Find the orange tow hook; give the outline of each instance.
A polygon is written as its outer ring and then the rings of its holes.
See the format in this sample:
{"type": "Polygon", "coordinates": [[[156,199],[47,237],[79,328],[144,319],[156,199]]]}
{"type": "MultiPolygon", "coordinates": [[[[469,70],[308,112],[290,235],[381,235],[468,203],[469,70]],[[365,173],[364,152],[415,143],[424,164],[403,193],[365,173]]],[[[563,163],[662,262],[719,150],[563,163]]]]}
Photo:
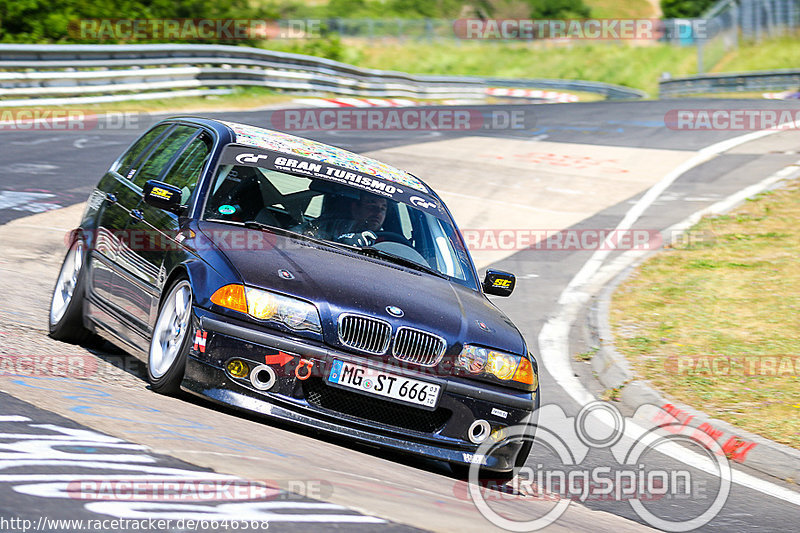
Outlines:
{"type": "Polygon", "coordinates": [[[312,372],[312,367],[314,366],[314,362],[310,360],[304,359],[300,359],[297,366],[295,370],[295,375],[297,379],[302,380],[306,380],[311,376],[312,372]],[[305,367],[307,369],[305,373],[301,375],[301,369],[305,367]]]}

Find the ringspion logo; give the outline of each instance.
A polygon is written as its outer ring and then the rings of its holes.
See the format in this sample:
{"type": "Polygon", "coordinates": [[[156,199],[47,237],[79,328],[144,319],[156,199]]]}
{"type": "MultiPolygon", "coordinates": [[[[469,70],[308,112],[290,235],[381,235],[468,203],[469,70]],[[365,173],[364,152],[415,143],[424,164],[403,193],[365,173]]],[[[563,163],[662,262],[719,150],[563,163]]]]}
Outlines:
{"type": "Polygon", "coordinates": [[[569,418],[560,406],[549,404],[540,408],[534,436],[526,424],[504,428],[503,439],[486,439],[476,450],[472,457],[488,457],[496,450],[511,443],[530,442],[534,447],[536,461],[517,469],[514,479],[502,491],[479,481],[480,462],[471,463],[466,496],[461,482],[454,487],[456,496],[470,499],[482,515],[494,525],[509,531],[538,531],[557,521],[573,501],[614,501],[627,503],[638,517],[651,526],[664,531],[676,532],[689,531],[707,524],[720,512],[727,500],[732,484],[731,466],[721,445],[704,433],[697,437],[694,429],[678,423],[666,423],[647,429],[632,423],[658,407],[648,405],[640,407],[632,417],[626,419],[611,403],[596,401],[585,404],[576,416],[569,418]],[[697,477],[695,472],[681,466],[668,468],[652,459],[655,454],[676,455],[676,449],[688,449],[699,455],[716,478],[715,485],[697,477]],[[531,509],[534,516],[524,516],[520,513],[510,516],[503,502],[521,498],[552,502],[548,507],[531,509]],[[596,456],[587,462],[590,451],[604,450],[611,459],[605,464],[598,464],[596,456]],[[682,509],[681,519],[673,520],[672,511],[676,505],[682,509]],[[670,503],[666,508],[658,503],[663,501],[670,503]]]}

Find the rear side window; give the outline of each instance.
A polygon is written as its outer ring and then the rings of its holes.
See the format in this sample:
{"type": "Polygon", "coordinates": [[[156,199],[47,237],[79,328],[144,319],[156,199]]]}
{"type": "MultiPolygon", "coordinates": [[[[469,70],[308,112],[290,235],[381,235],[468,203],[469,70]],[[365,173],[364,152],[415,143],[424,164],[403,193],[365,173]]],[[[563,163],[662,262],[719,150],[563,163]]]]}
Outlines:
{"type": "Polygon", "coordinates": [[[133,175],[132,178],[135,185],[142,187],[149,180],[154,179],[158,179],[172,161],[186,144],[197,132],[197,128],[186,126],[176,126],[150,153],[147,159],[133,175]]]}
{"type": "Polygon", "coordinates": [[[169,124],[162,124],[150,130],[137,140],[134,144],[123,156],[120,161],[118,167],[114,170],[125,177],[130,178],[130,173],[134,166],[142,160],[147,151],[154,143],[171,125],[169,124]]]}

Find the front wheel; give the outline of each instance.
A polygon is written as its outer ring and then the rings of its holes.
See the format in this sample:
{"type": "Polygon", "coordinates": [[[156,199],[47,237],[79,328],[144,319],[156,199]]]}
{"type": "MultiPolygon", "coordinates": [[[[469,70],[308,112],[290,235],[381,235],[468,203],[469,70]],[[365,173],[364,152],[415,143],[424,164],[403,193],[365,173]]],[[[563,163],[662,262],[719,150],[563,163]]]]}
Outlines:
{"type": "Polygon", "coordinates": [[[91,337],[91,332],[84,327],[83,320],[83,307],[85,291],[85,243],[78,238],[72,245],[64,260],[53,292],[49,314],[49,335],[54,339],[67,342],[78,343],[84,342],[91,337]]]}
{"type": "Polygon", "coordinates": [[[189,332],[192,302],[192,292],[190,283],[185,280],[179,280],[170,289],[160,308],[150,345],[148,360],[148,379],[154,391],[163,394],[172,395],[178,392],[184,375],[190,337],[189,332]]]}

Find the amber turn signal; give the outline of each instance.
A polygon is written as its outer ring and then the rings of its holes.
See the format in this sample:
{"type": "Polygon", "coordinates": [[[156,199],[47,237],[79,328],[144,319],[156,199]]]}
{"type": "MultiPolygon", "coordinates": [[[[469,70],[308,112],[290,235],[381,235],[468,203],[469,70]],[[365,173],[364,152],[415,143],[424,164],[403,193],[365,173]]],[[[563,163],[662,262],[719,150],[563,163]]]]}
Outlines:
{"type": "Polygon", "coordinates": [[[237,284],[229,284],[218,289],[211,297],[212,302],[223,307],[244,313],[248,312],[244,286],[237,284]]]}

